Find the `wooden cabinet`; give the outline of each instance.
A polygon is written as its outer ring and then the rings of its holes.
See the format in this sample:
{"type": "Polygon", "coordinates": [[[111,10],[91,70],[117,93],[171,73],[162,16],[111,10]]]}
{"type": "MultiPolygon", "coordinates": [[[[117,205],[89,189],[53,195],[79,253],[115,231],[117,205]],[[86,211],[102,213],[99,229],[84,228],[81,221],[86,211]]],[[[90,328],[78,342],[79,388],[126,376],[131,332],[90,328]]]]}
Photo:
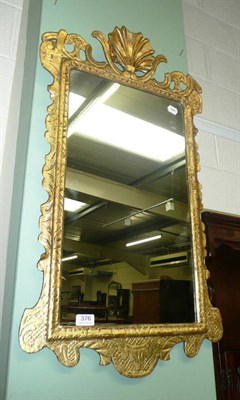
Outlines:
{"type": "Polygon", "coordinates": [[[240,218],[236,217],[209,212],[202,213],[202,219],[206,227],[207,249],[207,254],[206,263],[211,275],[209,282],[210,289],[213,304],[219,308],[222,316],[223,324],[223,336],[220,342],[213,345],[214,362],[217,394],[218,400],[240,400],[240,218]]]}
{"type": "Polygon", "coordinates": [[[194,301],[192,283],[191,281],[185,280],[162,279],[162,280],[157,279],[155,280],[151,280],[133,283],[132,285],[133,299],[133,323],[190,323],[195,321],[194,313],[194,301]]]}
{"type": "Polygon", "coordinates": [[[156,280],[152,280],[137,282],[132,284],[133,300],[133,323],[160,323],[160,280],[158,279],[156,280]]]}

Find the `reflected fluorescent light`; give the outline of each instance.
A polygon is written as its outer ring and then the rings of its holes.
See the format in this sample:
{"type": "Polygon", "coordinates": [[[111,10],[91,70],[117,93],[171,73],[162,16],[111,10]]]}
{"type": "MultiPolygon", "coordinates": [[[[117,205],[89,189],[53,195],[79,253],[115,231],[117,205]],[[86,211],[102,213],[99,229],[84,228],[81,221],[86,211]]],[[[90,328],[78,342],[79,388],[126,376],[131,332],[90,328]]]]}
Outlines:
{"type": "Polygon", "coordinates": [[[75,120],[69,128],[68,136],[74,133],[112,146],[156,161],[164,162],[184,152],[185,150],[185,142],[184,137],[175,133],[113,108],[104,104],[97,105],[91,108],[82,117],[75,120]]]}
{"type": "Polygon", "coordinates": [[[67,257],[63,258],[62,257],[62,262],[72,260],[78,258],[78,255],[74,255],[70,256],[67,257]]]}
{"type": "MultiPolygon", "coordinates": [[[[86,112],[89,112],[89,110],[103,103],[107,100],[117,91],[120,86],[120,84],[116,83],[112,83],[110,87],[109,87],[93,100],[90,106],[88,105],[86,112]]],[[[69,96],[69,118],[73,115],[84,102],[86,98],[70,91],[69,96]]],[[[83,114],[84,113],[81,113],[81,118],[83,114]]]]}
{"type": "Polygon", "coordinates": [[[98,98],[97,96],[95,103],[94,101],[94,106],[99,105],[103,103],[108,99],[117,91],[120,86],[120,84],[116,83],[112,83],[110,87],[103,92],[98,98]]]}
{"type": "MultiPolygon", "coordinates": [[[[166,161],[185,152],[185,142],[184,137],[178,134],[111,107],[103,103],[113,95],[117,91],[120,86],[118,83],[113,83],[108,88],[97,97],[93,101],[84,111],[70,123],[68,131],[68,137],[74,133],[112,146],[143,157],[162,162],[166,161]]],[[[78,109],[85,100],[85,98],[74,93],[70,92],[69,105],[69,117],[78,109]]],[[[178,111],[175,107],[168,105],[168,111],[176,115],[178,111]]]]}
{"type": "Polygon", "coordinates": [[[64,200],[64,210],[70,212],[74,212],[78,211],[87,205],[86,203],[80,202],[72,199],[66,198],[64,200]]]}
{"type": "Polygon", "coordinates": [[[140,244],[151,241],[156,240],[161,238],[161,235],[157,235],[149,238],[147,238],[133,242],[128,243],[127,242],[126,247],[128,247],[140,244]]]}
{"type": "Polygon", "coordinates": [[[85,98],[84,97],[72,92],[70,92],[69,95],[69,108],[68,113],[69,119],[72,116],[83,103],[85,100],[85,98]]]}

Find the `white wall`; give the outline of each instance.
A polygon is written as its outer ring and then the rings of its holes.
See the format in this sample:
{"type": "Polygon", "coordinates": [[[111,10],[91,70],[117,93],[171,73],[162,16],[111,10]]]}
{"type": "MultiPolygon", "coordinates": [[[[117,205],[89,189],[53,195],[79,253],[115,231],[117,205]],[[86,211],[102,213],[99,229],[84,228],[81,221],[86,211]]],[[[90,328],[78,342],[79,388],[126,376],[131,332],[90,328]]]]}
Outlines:
{"type": "Polygon", "coordinates": [[[1,98],[0,107],[1,140],[0,153],[0,171],[2,171],[2,162],[5,137],[9,107],[12,84],[16,61],[17,49],[20,25],[23,0],[0,0],[0,16],[1,20],[0,27],[1,32],[0,39],[0,64],[1,68],[0,83],[1,92],[0,93],[1,98]]]}
{"type": "Polygon", "coordinates": [[[199,146],[201,170],[198,180],[202,183],[203,203],[204,208],[239,215],[240,211],[240,0],[183,0],[183,8],[186,44],[188,54],[189,72],[203,88],[203,111],[201,118],[196,120],[196,124],[199,128],[197,139],[199,146]]]}
{"type": "MultiPolygon", "coordinates": [[[[11,204],[14,166],[18,127],[18,121],[22,80],[22,73],[23,67],[25,42],[24,41],[24,33],[27,29],[22,26],[21,35],[20,32],[21,19],[23,4],[23,0],[0,0],[0,28],[1,32],[0,37],[0,191],[1,195],[0,208],[0,310],[0,329],[1,331],[2,307],[6,264],[7,242],[9,228],[10,208],[11,204]],[[18,68],[15,69],[17,56],[18,58],[18,68]]],[[[25,12],[25,27],[26,23],[27,10],[25,12]]]]}

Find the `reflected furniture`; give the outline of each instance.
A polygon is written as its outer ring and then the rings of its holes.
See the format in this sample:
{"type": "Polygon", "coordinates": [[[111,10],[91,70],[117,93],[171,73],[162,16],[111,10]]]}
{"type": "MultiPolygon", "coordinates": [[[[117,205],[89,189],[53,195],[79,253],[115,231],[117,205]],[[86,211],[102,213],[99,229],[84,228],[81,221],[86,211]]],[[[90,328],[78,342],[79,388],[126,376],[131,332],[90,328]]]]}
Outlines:
{"type": "Polygon", "coordinates": [[[218,400],[236,400],[240,398],[240,216],[229,215],[217,213],[210,211],[206,211],[202,213],[202,219],[206,227],[207,249],[207,254],[206,263],[211,275],[209,282],[209,289],[213,304],[219,308],[221,312],[223,323],[223,337],[219,342],[213,345],[214,366],[215,374],[217,397],[218,400]]]}
{"type": "Polygon", "coordinates": [[[192,281],[186,280],[152,279],[152,280],[137,282],[132,284],[133,298],[133,323],[190,323],[194,322],[195,314],[194,307],[192,301],[192,296],[193,290],[192,285],[192,281]]]}
{"type": "Polygon", "coordinates": [[[95,316],[95,322],[108,322],[109,312],[111,309],[111,307],[96,304],[86,303],[87,304],[73,305],[75,304],[62,305],[61,308],[62,320],[64,323],[64,314],[66,314],[65,322],[65,324],[68,319],[67,315],[71,313],[76,315],[79,314],[94,314],[95,316]]]}
{"type": "Polygon", "coordinates": [[[133,300],[133,323],[160,323],[160,279],[153,279],[151,280],[136,282],[132,284],[133,300]]]}

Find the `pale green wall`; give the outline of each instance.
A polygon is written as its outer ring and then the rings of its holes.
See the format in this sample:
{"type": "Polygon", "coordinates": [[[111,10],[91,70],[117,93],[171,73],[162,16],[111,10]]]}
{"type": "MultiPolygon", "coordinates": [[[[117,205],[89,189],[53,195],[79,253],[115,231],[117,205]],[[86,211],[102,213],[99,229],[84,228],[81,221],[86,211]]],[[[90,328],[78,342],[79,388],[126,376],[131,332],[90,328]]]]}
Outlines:
{"type": "MultiPolygon", "coordinates": [[[[139,379],[124,378],[110,365],[106,367],[98,367],[99,357],[95,351],[81,349],[81,362],[75,367],[69,370],[60,364],[53,353],[46,349],[36,354],[28,355],[20,349],[18,341],[18,328],[24,308],[31,307],[36,303],[41,287],[41,274],[35,267],[42,249],[37,240],[38,232],[39,205],[46,200],[46,195],[41,186],[41,170],[45,154],[49,148],[43,137],[46,108],[50,102],[46,87],[52,80],[51,76],[37,63],[29,136],[25,181],[16,267],[17,272],[16,277],[9,354],[7,389],[6,400],[73,400],[77,399],[88,400],[214,400],[215,394],[210,342],[204,343],[198,356],[193,359],[187,359],[180,344],[171,351],[171,362],[159,362],[153,373],[147,377],[139,379]]],[[[169,60],[167,68],[163,65],[162,71],[167,69],[187,71],[184,40],[181,0],[125,0],[106,1],[100,0],[57,0],[43,0],[43,6],[40,27],[40,32],[53,31],[63,28],[70,32],[79,33],[96,48],[94,54],[96,58],[100,50],[99,44],[90,37],[90,32],[97,29],[106,33],[111,32],[115,26],[126,26],[133,31],[142,31],[145,36],[149,37],[156,52],[165,54],[169,60]]],[[[16,169],[26,160],[19,151],[16,162],[16,169]]],[[[29,43],[26,62],[35,49],[29,43]]],[[[16,249],[13,235],[10,239],[10,249],[16,249]]],[[[35,8],[38,0],[30,0],[31,11],[35,8]]],[[[13,204],[13,214],[16,210],[18,205],[16,200],[13,204]]],[[[19,137],[23,136],[23,131],[19,131],[19,137]]]]}

